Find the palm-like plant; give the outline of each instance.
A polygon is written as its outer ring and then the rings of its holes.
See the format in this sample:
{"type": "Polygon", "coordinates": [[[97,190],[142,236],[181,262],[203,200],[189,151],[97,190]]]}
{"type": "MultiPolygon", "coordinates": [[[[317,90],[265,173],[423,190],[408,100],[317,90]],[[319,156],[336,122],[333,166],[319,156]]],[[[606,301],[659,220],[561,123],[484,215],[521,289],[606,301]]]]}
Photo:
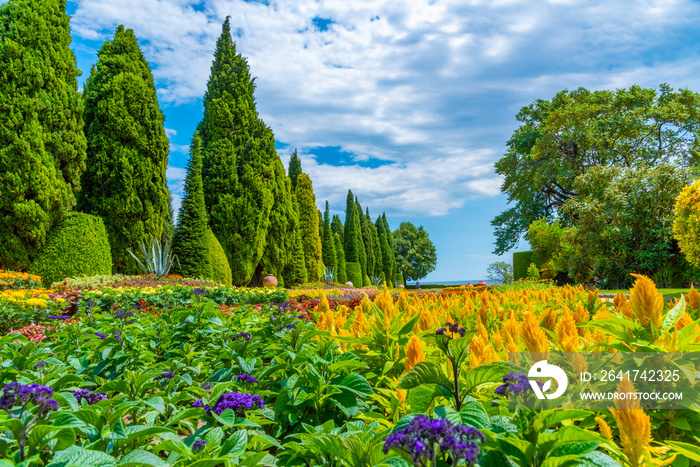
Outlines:
{"type": "Polygon", "coordinates": [[[168,274],[173,264],[176,259],[179,267],[179,259],[172,253],[172,240],[168,240],[162,242],[154,236],[150,239],[146,238],[142,239],[139,243],[139,249],[143,257],[143,262],[129,249],[126,249],[136,261],[138,265],[145,275],[154,274],[158,280],[168,274]]]}

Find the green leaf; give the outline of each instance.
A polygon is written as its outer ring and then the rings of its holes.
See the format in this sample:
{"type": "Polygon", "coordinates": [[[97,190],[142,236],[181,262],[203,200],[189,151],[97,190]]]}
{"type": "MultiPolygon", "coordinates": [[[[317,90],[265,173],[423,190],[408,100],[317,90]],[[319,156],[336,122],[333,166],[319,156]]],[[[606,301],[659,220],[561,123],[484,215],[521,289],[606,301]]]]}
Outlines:
{"type": "Polygon", "coordinates": [[[673,449],[673,451],[683,455],[688,458],[694,461],[700,462],[700,446],[698,446],[678,441],[666,440],[665,443],[673,449]]]}
{"type": "Polygon", "coordinates": [[[537,431],[542,431],[551,427],[563,421],[568,420],[581,419],[591,415],[591,411],[566,409],[568,410],[546,410],[541,412],[536,415],[533,424],[534,429],[537,431]]]}
{"type": "Polygon", "coordinates": [[[407,373],[402,376],[397,385],[397,388],[404,389],[411,389],[424,384],[437,384],[445,388],[451,392],[453,388],[453,383],[444,374],[439,366],[432,362],[423,361],[418,363],[407,373]]]}
{"type": "Polygon", "coordinates": [[[422,413],[428,410],[429,407],[436,397],[445,396],[445,392],[440,386],[432,384],[418,386],[408,391],[408,403],[414,413],[422,413]]]}
{"type": "Polygon", "coordinates": [[[232,409],[226,409],[218,416],[212,409],[211,415],[218,421],[225,426],[230,427],[234,425],[236,418],[234,413],[232,409]]]}
{"type": "Polygon", "coordinates": [[[512,462],[505,454],[499,451],[491,450],[481,456],[478,463],[479,467],[516,467],[517,465],[512,462]]]}
{"type": "Polygon", "coordinates": [[[477,401],[471,400],[464,403],[459,413],[462,424],[480,429],[487,428],[490,424],[489,416],[481,404],[477,401]]]}
{"type": "Polygon", "coordinates": [[[117,465],[120,467],[143,466],[143,465],[157,467],[167,465],[166,462],[154,454],[143,450],[133,450],[124,455],[119,461],[117,465]]]}
{"type": "Polygon", "coordinates": [[[143,402],[145,403],[162,415],[165,413],[165,404],[163,398],[158,396],[154,396],[144,400],[143,402]]]}
{"type": "Polygon", "coordinates": [[[360,375],[356,373],[350,373],[343,378],[337,385],[339,387],[346,388],[356,394],[362,396],[375,393],[374,392],[370,384],[365,378],[360,375]]]}
{"type": "Polygon", "coordinates": [[[446,419],[450,421],[455,424],[462,424],[460,413],[448,406],[441,405],[434,408],[434,415],[438,418],[442,419],[446,419]]]}
{"type": "Polygon", "coordinates": [[[502,382],[504,376],[512,371],[507,362],[497,362],[493,363],[489,363],[477,366],[475,369],[469,370],[466,376],[466,388],[472,389],[482,384],[489,383],[502,382]]]}
{"type": "Polygon", "coordinates": [[[270,465],[263,462],[268,458],[269,454],[265,452],[255,453],[250,456],[245,458],[239,465],[239,467],[250,467],[260,465],[270,465]]]}
{"type": "Polygon", "coordinates": [[[531,462],[534,457],[536,450],[534,445],[526,440],[513,438],[498,438],[497,440],[502,450],[506,455],[514,457],[521,461],[521,465],[528,466],[532,464],[531,462]]]}
{"type": "Polygon", "coordinates": [[[686,310],[686,304],[685,299],[682,293],[680,300],[666,315],[662,323],[661,328],[665,330],[670,330],[678,321],[686,310]]]}
{"type": "Polygon", "coordinates": [[[578,463],[574,465],[585,467],[623,467],[618,462],[608,455],[602,452],[598,451],[594,451],[587,454],[578,458],[578,463]]]}
{"type": "Polygon", "coordinates": [[[83,447],[73,446],[65,450],[57,453],[49,465],[51,467],[93,467],[116,466],[116,460],[111,456],[100,451],[85,450],[83,447]]]}
{"type": "Polygon", "coordinates": [[[575,455],[580,456],[595,450],[599,446],[599,442],[592,441],[588,442],[575,441],[573,442],[568,442],[557,445],[552,449],[548,455],[548,457],[555,457],[575,455]]]}

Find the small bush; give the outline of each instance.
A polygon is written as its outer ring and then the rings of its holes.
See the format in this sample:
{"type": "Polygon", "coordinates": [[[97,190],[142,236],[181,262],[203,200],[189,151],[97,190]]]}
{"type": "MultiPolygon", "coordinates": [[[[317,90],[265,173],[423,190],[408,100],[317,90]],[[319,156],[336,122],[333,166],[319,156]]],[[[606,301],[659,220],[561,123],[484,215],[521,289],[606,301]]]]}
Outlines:
{"type": "Polygon", "coordinates": [[[361,266],[359,262],[346,262],[346,275],[348,281],[352,282],[353,286],[357,287],[361,287],[363,283],[361,270],[361,266]]]}
{"type": "Polygon", "coordinates": [[[210,257],[212,273],[212,280],[215,282],[226,285],[232,285],[232,272],[227,258],[223,248],[211,229],[208,230],[210,245],[210,257]]]}
{"type": "Polygon", "coordinates": [[[82,213],[71,213],[64,220],[52,228],[42,249],[32,265],[31,272],[42,277],[43,284],[48,285],[68,277],[100,275],[111,275],[112,259],[106,231],[103,221],[100,217],[82,213]]]}
{"type": "Polygon", "coordinates": [[[530,263],[530,265],[527,270],[527,278],[536,279],[540,279],[540,273],[539,269],[535,263],[533,262],[534,263],[530,263]]]}
{"type": "Polygon", "coordinates": [[[513,277],[516,281],[520,279],[528,277],[527,271],[531,263],[535,262],[534,256],[534,252],[530,250],[530,251],[517,252],[513,253],[513,277]]]}
{"type": "Polygon", "coordinates": [[[677,241],[681,251],[685,256],[688,262],[696,266],[700,267],[700,179],[691,185],[685,187],[678,196],[675,201],[674,210],[675,217],[673,225],[673,230],[677,241]]]}
{"type": "Polygon", "coordinates": [[[403,276],[401,273],[397,273],[395,276],[394,281],[395,285],[403,285],[404,283],[403,276]]]}
{"type": "Polygon", "coordinates": [[[0,291],[9,290],[34,289],[41,287],[41,277],[27,273],[8,271],[0,270],[0,291]]]}

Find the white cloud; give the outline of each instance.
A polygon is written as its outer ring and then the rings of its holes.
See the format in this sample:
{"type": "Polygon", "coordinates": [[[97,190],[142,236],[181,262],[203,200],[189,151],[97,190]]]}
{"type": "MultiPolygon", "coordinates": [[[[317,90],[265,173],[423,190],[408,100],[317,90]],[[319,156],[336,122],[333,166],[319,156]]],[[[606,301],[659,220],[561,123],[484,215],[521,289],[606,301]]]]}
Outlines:
{"type": "MultiPolygon", "coordinates": [[[[311,173],[319,203],[326,199],[341,207],[348,187],[374,210],[417,215],[442,215],[474,198],[497,195],[501,181],[493,172],[493,162],[504,153],[505,143],[517,125],[514,116],[520,108],[539,98],[549,98],[565,87],[617,88],[637,84],[652,87],[664,82],[700,91],[700,61],[692,37],[700,12],[700,4],[686,0],[650,0],[634,5],[621,1],[573,2],[569,1],[403,0],[270,0],[268,4],[238,0],[207,0],[197,12],[188,0],[80,0],[71,24],[74,35],[91,40],[108,38],[118,23],[133,29],[153,69],[161,102],[168,105],[194,102],[204,95],[215,44],[225,16],[230,15],[238,50],[247,57],[257,84],[256,98],[261,116],[273,129],[277,139],[304,154],[304,170],[311,173]],[[355,155],[355,161],[382,160],[390,163],[376,168],[336,167],[332,161],[312,157],[312,147],[336,146],[355,155]],[[327,30],[319,32],[311,20],[317,16],[334,20],[327,30]]],[[[173,145],[171,151],[186,154],[186,147],[173,145]]]]}

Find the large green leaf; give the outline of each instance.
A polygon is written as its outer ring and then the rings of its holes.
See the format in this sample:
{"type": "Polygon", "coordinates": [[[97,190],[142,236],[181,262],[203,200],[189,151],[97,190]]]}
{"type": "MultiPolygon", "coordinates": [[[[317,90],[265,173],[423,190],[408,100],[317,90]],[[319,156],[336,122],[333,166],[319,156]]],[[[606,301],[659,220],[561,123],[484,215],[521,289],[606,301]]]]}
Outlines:
{"type": "Polygon", "coordinates": [[[154,454],[143,450],[133,450],[124,455],[119,461],[117,465],[120,467],[143,466],[143,465],[157,467],[167,465],[166,462],[154,454]]]}
{"type": "Polygon", "coordinates": [[[344,377],[336,386],[347,389],[356,394],[362,397],[369,394],[373,394],[374,392],[369,382],[362,376],[356,373],[350,373],[344,377]]]}
{"type": "Polygon", "coordinates": [[[459,414],[462,424],[480,429],[487,428],[490,424],[489,416],[486,411],[480,403],[474,400],[467,400],[462,406],[459,414]]]}
{"type": "Polygon", "coordinates": [[[688,458],[695,461],[700,462],[700,447],[698,446],[678,441],[666,440],[665,444],[669,445],[673,450],[673,451],[683,455],[688,458]]]}
{"type": "Polygon", "coordinates": [[[448,406],[442,405],[434,408],[434,413],[435,417],[448,420],[455,424],[462,424],[462,421],[460,417],[460,413],[448,406]]]}
{"type": "Polygon", "coordinates": [[[248,440],[248,435],[246,430],[238,430],[226,441],[222,447],[221,455],[228,455],[234,457],[240,457],[245,452],[248,440]]]}
{"type": "Polygon", "coordinates": [[[506,362],[494,362],[480,365],[473,369],[469,370],[466,376],[466,383],[465,387],[470,390],[482,384],[491,383],[502,382],[504,376],[512,370],[506,362]]]}
{"type": "Polygon", "coordinates": [[[59,452],[55,455],[53,461],[48,465],[51,467],[99,467],[116,466],[116,459],[100,451],[85,450],[83,447],[73,446],[63,451],[59,452]]]}
{"type": "Polygon", "coordinates": [[[427,384],[429,385],[418,386],[408,391],[408,403],[414,413],[422,413],[428,410],[429,407],[435,398],[440,396],[445,397],[445,390],[440,386],[433,384],[427,384]]]}
{"type": "Polygon", "coordinates": [[[402,376],[398,383],[397,387],[401,389],[411,389],[424,384],[437,384],[445,388],[450,392],[453,388],[453,383],[444,374],[438,365],[432,362],[423,361],[418,363],[408,372],[402,376]]]}
{"type": "Polygon", "coordinates": [[[665,330],[671,329],[678,321],[686,310],[686,302],[683,294],[681,294],[680,300],[666,315],[662,323],[661,328],[665,330]]]}

